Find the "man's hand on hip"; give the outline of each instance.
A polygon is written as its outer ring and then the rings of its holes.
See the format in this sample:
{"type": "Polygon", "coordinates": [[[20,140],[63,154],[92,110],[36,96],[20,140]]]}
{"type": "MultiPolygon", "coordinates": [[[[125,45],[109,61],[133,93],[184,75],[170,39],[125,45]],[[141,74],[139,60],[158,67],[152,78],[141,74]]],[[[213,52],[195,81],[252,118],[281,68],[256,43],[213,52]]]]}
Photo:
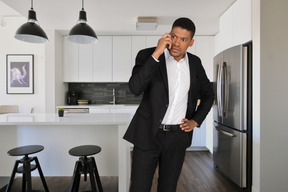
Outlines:
{"type": "Polygon", "coordinates": [[[182,119],[183,124],[180,125],[180,127],[183,131],[188,132],[192,131],[198,124],[197,122],[193,120],[194,119],[188,120],[187,118],[183,118],[185,119],[182,119]]]}

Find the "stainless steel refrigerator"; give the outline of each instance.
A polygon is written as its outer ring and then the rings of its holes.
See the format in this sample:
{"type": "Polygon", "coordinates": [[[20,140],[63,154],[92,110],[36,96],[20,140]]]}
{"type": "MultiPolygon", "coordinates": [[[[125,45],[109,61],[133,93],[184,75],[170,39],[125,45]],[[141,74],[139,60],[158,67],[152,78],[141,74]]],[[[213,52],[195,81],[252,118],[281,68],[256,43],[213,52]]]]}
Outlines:
{"type": "Polygon", "coordinates": [[[214,90],[216,97],[213,107],[214,128],[213,129],[213,159],[215,167],[218,170],[244,191],[251,191],[252,175],[252,41],[246,44],[233,47],[226,50],[214,57],[214,81],[213,79],[214,90]]]}

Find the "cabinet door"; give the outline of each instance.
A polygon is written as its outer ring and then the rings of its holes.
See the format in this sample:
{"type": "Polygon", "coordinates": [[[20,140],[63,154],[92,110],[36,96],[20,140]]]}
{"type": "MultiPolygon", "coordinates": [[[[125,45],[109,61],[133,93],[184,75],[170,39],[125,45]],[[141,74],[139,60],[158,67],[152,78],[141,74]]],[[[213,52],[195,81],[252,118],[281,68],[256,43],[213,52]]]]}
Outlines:
{"type": "Polygon", "coordinates": [[[78,44],[72,42],[68,40],[66,36],[64,37],[63,38],[63,81],[66,82],[77,82],[78,80],[78,44]]]}
{"type": "Polygon", "coordinates": [[[92,80],[92,73],[93,57],[92,44],[79,44],[79,61],[78,59],[79,65],[79,73],[78,71],[79,77],[79,82],[91,82],[92,80]]]}
{"type": "Polygon", "coordinates": [[[112,82],[112,56],[113,58],[112,51],[112,36],[98,36],[98,43],[94,44],[93,45],[93,82],[112,82]]]}
{"type": "Polygon", "coordinates": [[[158,40],[163,36],[146,36],[146,48],[155,47],[157,46],[158,42],[158,40]]]}
{"type": "Polygon", "coordinates": [[[89,113],[110,113],[110,109],[108,108],[102,108],[92,107],[94,108],[89,108],[89,113]]]}
{"type": "Polygon", "coordinates": [[[132,70],[135,64],[135,60],[138,53],[141,49],[145,49],[146,45],[146,37],[144,36],[132,36],[132,55],[131,59],[132,65],[132,70]]]}
{"type": "Polygon", "coordinates": [[[132,40],[131,36],[113,36],[113,82],[128,82],[129,79],[131,75],[132,70],[131,59],[131,38],[132,40]]]}

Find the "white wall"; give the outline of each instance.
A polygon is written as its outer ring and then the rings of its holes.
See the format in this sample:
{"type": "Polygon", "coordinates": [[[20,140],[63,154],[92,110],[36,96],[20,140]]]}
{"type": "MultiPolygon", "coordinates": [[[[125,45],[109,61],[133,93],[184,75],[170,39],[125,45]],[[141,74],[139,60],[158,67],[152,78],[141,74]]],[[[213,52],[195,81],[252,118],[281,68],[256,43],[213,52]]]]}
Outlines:
{"type": "Polygon", "coordinates": [[[49,42],[45,44],[45,53],[46,57],[45,68],[46,78],[45,83],[46,93],[46,98],[45,102],[46,110],[45,112],[55,112],[55,106],[65,104],[65,94],[68,89],[68,84],[63,83],[62,76],[62,57],[63,53],[62,46],[62,34],[54,30],[52,31],[47,31],[47,34],[49,38],[49,42]]]}
{"type": "MultiPolygon", "coordinates": [[[[207,76],[212,83],[213,79],[213,62],[214,44],[213,46],[214,41],[214,37],[212,36],[196,36],[194,46],[193,44],[195,50],[195,54],[201,58],[202,64],[206,72],[207,76]]],[[[211,109],[201,127],[201,129],[205,128],[206,129],[205,134],[200,135],[202,136],[201,140],[203,140],[206,142],[206,146],[208,150],[212,153],[213,153],[213,110],[211,109]]]]}
{"type": "Polygon", "coordinates": [[[288,168],[287,164],[288,160],[287,146],[288,142],[287,138],[288,134],[287,117],[288,101],[287,103],[288,93],[287,85],[288,79],[288,64],[287,60],[288,46],[288,40],[287,36],[288,32],[288,24],[287,20],[288,16],[288,0],[277,0],[273,1],[269,0],[260,0],[260,34],[255,34],[260,40],[256,48],[260,48],[260,57],[258,61],[256,61],[261,63],[254,68],[260,75],[260,87],[257,100],[260,101],[260,105],[257,111],[260,111],[259,121],[260,119],[260,145],[258,149],[260,152],[260,157],[253,163],[260,165],[259,175],[260,175],[258,191],[265,192],[269,192],[273,191],[278,192],[284,192],[288,190],[287,184],[288,172],[288,168]]]}
{"type": "Polygon", "coordinates": [[[252,192],[260,192],[260,95],[261,97],[260,88],[260,83],[261,85],[260,78],[260,56],[261,54],[260,47],[260,2],[262,0],[252,0],[252,28],[253,50],[253,86],[253,108],[252,106],[253,112],[253,126],[252,124],[253,130],[253,147],[252,149],[253,153],[253,157],[252,162],[253,160],[252,173],[253,173],[252,180],[252,192]]]}
{"type": "Polygon", "coordinates": [[[23,42],[15,39],[14,35],[19,26],[27,22],[27,19],[23,17],[3,17],[5,24],[4,26],[0,26],[0,40],[1,44],[0,49],[0,105],[5,105],[14,104],[19,105],[20,112],[30,112],[32,106],[35,108],[35,112],[45,112],[45,49],[45,45],[41,44],[35,44],[23,42]],[[34,94],[6,94],[6,54],[34,54],[34,94]]]}

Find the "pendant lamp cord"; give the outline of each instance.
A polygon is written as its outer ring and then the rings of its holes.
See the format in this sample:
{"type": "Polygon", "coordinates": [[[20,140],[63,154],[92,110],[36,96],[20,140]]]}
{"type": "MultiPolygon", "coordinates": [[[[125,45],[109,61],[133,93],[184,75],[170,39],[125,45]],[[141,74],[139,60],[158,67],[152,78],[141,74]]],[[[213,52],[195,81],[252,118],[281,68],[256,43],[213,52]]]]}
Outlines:
{"type": "Polygon", "coordinates": [[[31,8],[33,11],[33,0],[31,0],[31,8]]]}
{"type": "Polygon", "coordinates": [[[82,10],[84,10],[84,0],[82,0],[82,10]]]}

